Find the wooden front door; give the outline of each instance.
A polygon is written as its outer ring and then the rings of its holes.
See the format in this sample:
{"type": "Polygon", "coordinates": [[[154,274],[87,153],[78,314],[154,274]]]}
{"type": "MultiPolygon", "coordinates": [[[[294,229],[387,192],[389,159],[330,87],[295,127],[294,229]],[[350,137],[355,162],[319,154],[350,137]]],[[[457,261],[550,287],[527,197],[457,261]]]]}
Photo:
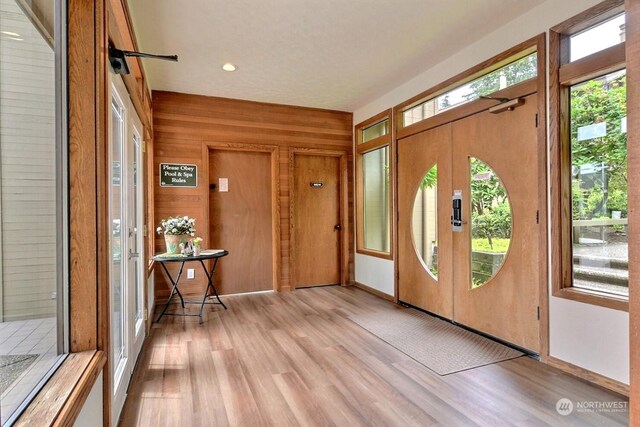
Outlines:
{"type": "Polygon", "coordinates": [[[453,277],[451,258],[452,248],[452,236],[450,230],[450,220],[446,214],[451,202],[451,125],[447,124],[412,136],[402,140],[398,146],[398,227],[399,300],[443,317],[451,319],[453,315],[453,293],[452,289],[453,277]]]}
{"type": "Polygon", "coordinates": [[[536,122],[537,102],[536,95],[529,95],[522,107],[496,114],[486,111],[454,123],[452,129],[453,151],[453,190],[462,190],[463,230],[454,234],[453,260],[454,264],[454,321],[533,351],[539,351],[539,286],[538,265],[547,261],[539,258],[539,233],[545,232],[538,223],[538,191],[544,180],[538,178],[537,135],[536,122]],[[510,220],[511,232],[507,233],[494,224],[510,220]],[[494,197],[482,195],[493,187],[494,197]],[[474,240],[481,247],[471,250],[474,240]],[[477,208],[480,203],[485,204],[482,212],[477,208]]]}
{"type": "Polygon", "coordinates": [[[230,294],[270,290],[274,289],[273,278],[273,259],[271,165],[270,153],[258,152],[211,150],[209,154],[210,214],[210,240],[209,247],[226,249],[231,254],[219,263],[215,278],[216,286],[220,294],[230,294]]]}
{"type": "Polygon", "coordinates": [[[533,351],[539,351],[539,287],[538,264],[545,261],[539,257],[539,233],[545,232],[538,223],[538,193],[541,180],[538,174],[536,114],[537,110],[536,95],[529,95],[521,107],[497,114],[486,111],[400,140],[398,146],[398,283],[400,300],[495,337],[533,351]],[[454,229],[452,222],[453,199],[459,199],[462,212],[461,228],[454,229]]]}
{"type": "Polygon", "coordinates": [[[295,288],[337,284],[341,284],[340,250],[342,226],[340,222],[340,158],[331,156],[296,154],[293,161],[294,186],[293,191],[293,243],[293,284],[295,288]]]}

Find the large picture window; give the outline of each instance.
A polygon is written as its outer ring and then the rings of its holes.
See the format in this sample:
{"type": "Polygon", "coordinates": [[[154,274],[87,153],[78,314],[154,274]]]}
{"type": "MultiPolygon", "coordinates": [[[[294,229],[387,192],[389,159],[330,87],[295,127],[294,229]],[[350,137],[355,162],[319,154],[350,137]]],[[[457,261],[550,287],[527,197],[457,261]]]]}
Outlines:
{"type": "Polygon", "coordinates": [[[66,247],[66,214],[65,153],[63,115],[64,110],[63,65],[58,50],[62,44],[56,25],[60,26],[61,2],[50,0],[0,0],[0,252],[0,366],[1,420],[3,425],[11,423],[34,395],[38,388],[60,363],[65,352],[65,330],[66,290],[65,283],[66,247]]]}
{"type": "Polygon", "coordinates": [[[385,112],[370,119],[356,126],[357,182],[357,210],[358,216],[357,239],[357,252],[385,258],[391,258],[392,235],[391,226],[392,201],[391,184],[391,112],[385,112]]]}
{"type": "Polygon", "coordinates": [[[555,260],[560,262],[559,274],[554,279],[554,295],[621,309],[627,308],[628,290],[628,249],[627,230],[628,216],[627,197],[626,78],[624,45],[625,41],[625,21],[621,3],[595,20],[586,18],[584,23],[574,20],[569,27],[560,27],[551,32],[551,48],[556,49],[558,61],[550,67],[552,88],[551,111],[552,117],[566,117],[567,120],[555,120],[556,127],[552,129],[552,150],[554,165],[559,182],[552,184],[552,196],[554,204],[553,237],[555,260]]]}

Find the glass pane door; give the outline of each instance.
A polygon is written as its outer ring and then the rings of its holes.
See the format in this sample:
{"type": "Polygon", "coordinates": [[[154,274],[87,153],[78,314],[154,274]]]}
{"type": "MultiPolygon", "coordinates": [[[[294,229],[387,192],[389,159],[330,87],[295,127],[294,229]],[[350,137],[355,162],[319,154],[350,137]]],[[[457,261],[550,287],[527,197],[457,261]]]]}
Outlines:
{"type": "Polygon", "coordinates": [[[142,126],[134,110],[130,109],[128,113],[129,125],[129,137],[127,163],[128,175],[127,179],[128,225],[128,241],[129,245],[128,254],[127,274],[128,280],[127,287],[132,303],[128,310],[131,327],[131,369],[132,371],[141,348],[145,333],[144,322],[144,301],[145,267],[143,261],[143,243],[144,239],[143,232],[144,228],[143,221],[142,146],[142,126]]]}
{"type": "Polygon", "coordinates": [[[127,356],[126,345],[126,333],[124,313],[126,298],[126,294],[123,290],[123,259],[122,204],[123,199],[122,188],[122,150],[125,132],[124,113],[124,107],[118,98],[112,96],[111,109],[110,162],[110,180],[109,203],[111,231],[110,236],[110,283],[111,305],[111,333],[112,369],[115,387],[119,383],[127,356]]]}

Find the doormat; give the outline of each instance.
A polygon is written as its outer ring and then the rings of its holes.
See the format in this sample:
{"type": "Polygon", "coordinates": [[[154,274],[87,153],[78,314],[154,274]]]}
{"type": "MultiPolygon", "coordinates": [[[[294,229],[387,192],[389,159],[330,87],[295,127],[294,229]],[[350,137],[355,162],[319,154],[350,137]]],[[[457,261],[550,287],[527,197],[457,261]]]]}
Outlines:
{"type": "Polygon", "coordinates": [[[0,355],[0,394],[4,393],[8,387],[38,358],[39,354],[28,354],[26,355],[0,355]]]}
{"type": "Polygon", "coordinates": [[[442,376],[523,356],[521,352],[452,324],[414,309],[400,309],[384,313],[376,313],[350,316],[349,319],[421,364],[442,376]]]}

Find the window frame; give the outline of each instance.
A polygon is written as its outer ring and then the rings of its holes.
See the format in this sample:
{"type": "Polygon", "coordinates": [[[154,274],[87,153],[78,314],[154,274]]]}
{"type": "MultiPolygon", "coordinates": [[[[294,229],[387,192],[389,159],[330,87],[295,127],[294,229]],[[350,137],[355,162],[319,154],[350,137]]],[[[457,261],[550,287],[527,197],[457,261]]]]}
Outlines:
{"type": "MultiPolygon", "coordinates": [[[[435,86],[426,90],[394,107],[395,139],[399,140],[404,138],[455,120],[469,116],[495,105],[495,100],[481,98],[457,106],[409,125],[404,125],[403,116],[404,112],[422,103],[488,74],[509,64],[536,52],[538,61],[541,59],[541,52],[544,52],[544,42],[540,42],[542,36],[534,36],[464,71],[459,73],[435,86]]],[[[488,95],[495,98],[512,98],[535,92],[538,88],[537,84],[540,79],[545,77],[543,64],[538,63],[538,75],[494,92],[488,95]]]]}
{"type": "Polygon", "coordinates": [[[356,185],[356,253],[389,260],[394,260],[394,202],[395,194],[393,177],[395,172],[395,157],[393,147],[393,137],[395,129],[394,124],[395,124],[392,109],[388,109],[360,123],[355,126],[355,149],[356,159],[355,163],[356,185]],[[388,186],[389,202],[389,210],[388,214],[389,222],[389,233],[390,243],[388,252],[365,248],[364,243],[364,188],[363,165],[362,159],[364,154],[380,149],[386,147],[388,148],[389,156],[389,182],[388,186]],[[388,130],[387,134],[381,136],[365,142],[363,142],[363,130],[369,127],[388,119],[388,130]]]}
{"type": "Polygon", "coordinates": [[[52,50],[54,61],[54,108],[55,122],[53,135],[55,139],[54,158],[55,225],[57,230],[55,239],[56,257],[55,289],[56,297],[55,309],[57,357],[48,369],[31,388],[22,401],[7,418],[3,425],[12,425],[21,418],[51,378],[55,376],[67,359],[70,347],[69,336],[70,325],[69,306],[69,274],[70,270],[69,231],[70,205],[68,172],[69,174],[68,105],[68,81],[67,77],[68,67],[68,52],[66,26],[67,22],[67,1],[55,0],[53,5],[51,27],[44,24],[42,16],[23,0],[17,0],[16,4],[24,16],[52,50]]]}
{"type": "Polygon", "coordinates": [[[626,68],[625,51],[627,42],[620,43],[571,62],[569,48],[571,36],[612,18],[624,12],[624,0],[604,2],[550,29],[549,42],[549,76],[550,158],[551,228],[552,274],[552,296],[628,312],[629,298],[599,291],[573,287],[572,236],[572,226],[571,209],[566,209],[571,203],[571,179],[566,177],[570,176],[571,164],[571,140],[569,104],[571,86],[626,68]]]}

